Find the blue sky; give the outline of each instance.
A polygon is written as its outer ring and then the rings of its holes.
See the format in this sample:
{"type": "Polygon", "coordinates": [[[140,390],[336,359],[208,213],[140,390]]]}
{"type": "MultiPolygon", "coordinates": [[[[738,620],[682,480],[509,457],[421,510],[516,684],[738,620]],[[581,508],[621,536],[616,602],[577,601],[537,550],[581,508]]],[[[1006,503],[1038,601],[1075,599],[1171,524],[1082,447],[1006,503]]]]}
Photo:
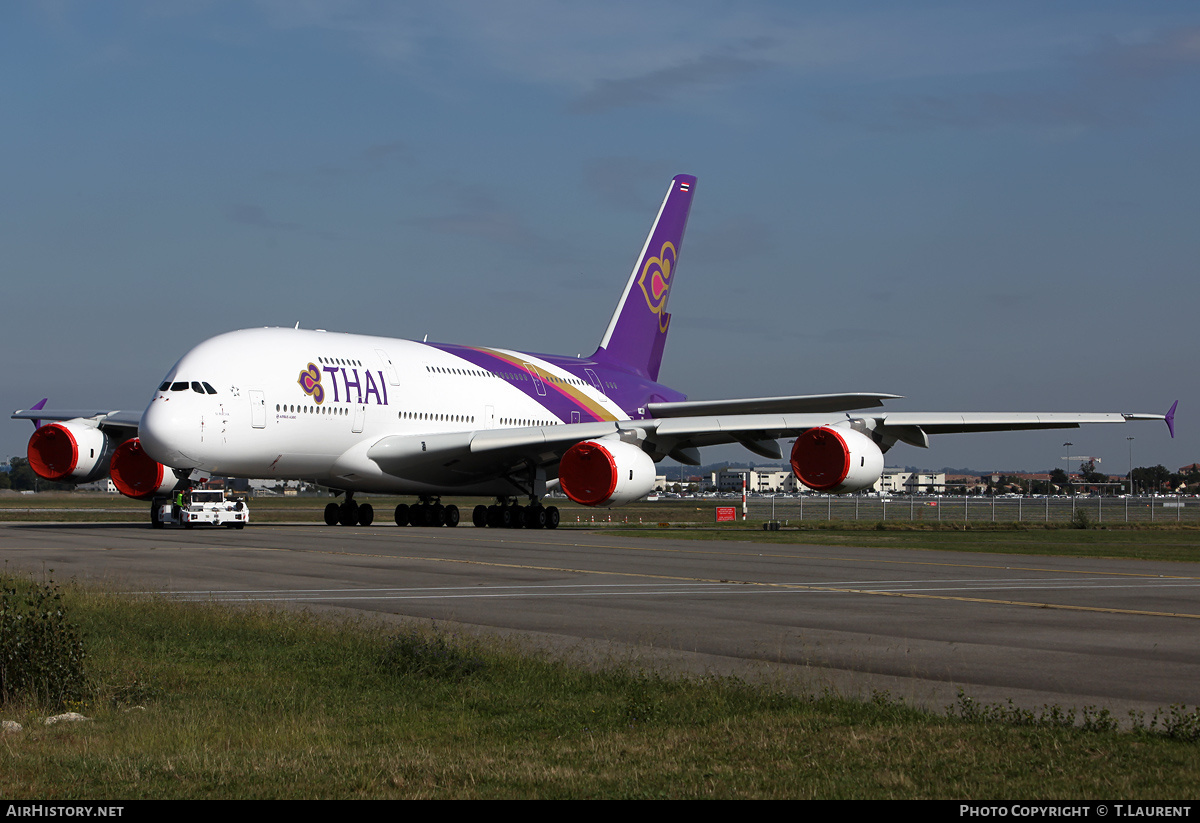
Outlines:
{"type": "MultiPolygon", "coordinates": [[[[671,174],[692,173],[700,179],[671,304],[673,322],[661,378],[696,399],[859,390],[905,394],[895,410],[1161,411],[1180,399],[1177,440],[1157,424],[935,439],[929,452],[898,446],[888,464],[1034,470],[1060,465],[1067,439],[1113,474],[1127,470],[1130,434],[1135,464],[1179,466],[1200,460],[1200,392],[1193,377],[1192,317],[1199,302],[1200,8],[1193,2],[832,3],[606,2],[75,2],[0,4],[0,202],[7,410],[50,396],[51,406],[141,408],[173,361],[204,338],[239,327],[290,325],[575,354],[595,348],[671,174]]],[[[23,453],[30,425],[14,420],[0,427],[0,457],[23,453]]]]}

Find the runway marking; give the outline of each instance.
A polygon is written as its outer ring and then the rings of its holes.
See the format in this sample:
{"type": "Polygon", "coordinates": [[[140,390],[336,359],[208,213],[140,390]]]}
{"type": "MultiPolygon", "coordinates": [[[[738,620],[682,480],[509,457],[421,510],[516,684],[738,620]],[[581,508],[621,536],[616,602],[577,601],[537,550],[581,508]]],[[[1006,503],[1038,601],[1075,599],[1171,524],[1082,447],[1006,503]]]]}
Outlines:
{"type": "MultiPolygon", "coordinates": [[[[664,581],[677,581],[694,585],[698,583],[731,586],[748,586],[785,591],[803,591],[911,598],[994,605],[1001,605],[1125,615],[1200,619],[1200,614],[1127,609],[1033,601],[1010,600],[921,592],[910,590],[896,591],[878,587],[860,588],[855,584],[822,584],[776,583],[757,581],[692,577],[622,571],[618,572],[601,570],[424,556],[304,549],[225,547],[208,547],[225,551],[269,551],[314,553],[351,557],[431,562],[561,573],[642,578],[664,581]]],[[[1090,572],[1105,579],[1117,576],[1142,580],[1199,580],[1194,577],[1108,572],[1090,572]]],[[[919,565],[927,565],[972,568],[1013,569],[1014,567],[971,564],[941,564],[923,562],[919,565]]],[[[1088,573],[1084,571],[1018,568],[1022,571],[1052,571],[1074,575],[1088,573]]],[[[1031,579],[1024,585],[1006,588],[1033,588],[1040,579],[1031,579]]],[[[178,550],[198,547],[169,547],[178,550]]],[[[709,591],[695,593],[716,593],[709,591]]]]}
{"type": "MultiPolygon", "coordinates": [[[[1052,572],[1066,574],[1090,574],[1119,576],[1172,577],[1183,579],[1200,579],[1198,575],[1166,575],[1153,573],[1115,572],[1045,568],[1033,566],[994,565],[979,563],[953,563],[941,561],[858,558],[853,557],[773,552],[754,552],[753,556],[786,559],[815,560],[834,560],[857,563],[889,565],[908,565],[961,568],[998,569],[1022,571],[1052,572]]],[[[610,549],[632,552],[688,554],[715,556],[746,557],[745,553],[690,548],[620,546],[601,543],[549,542],[481,537],[477,538],[431,532],[420,534],[404,533],[404,538],[425,539],[461,542],[491,542],[536,547],[548,547],[610,549]]],[[[858,547],[848,546],[836,546],[832,549],[852,549],[858,547]]],[[[1081,559],[1092,559],[1063,557],[1064,560],[1081,559]]],[[[371,533],[358,532],[359,535],[370,536],[371,533]]],[[[907,551],[936,551],[930,550],[911,549],[907,551]]],[[[759,545],[747,543],[743,545],[759,545]]]]}
{"type": "MultiPolygon", "coordinates": [[[[242,551],[253,552],[264,551],[293,552],[379,559],[419,561],[561,573],[628,577],[680,582],[748,586],[785,590],[869,595],[1087,612],[1109,614],[1200,619],[1200,614],[1064,604],[1057,603],[972,597],[911,591],[895,591],[876,587],[860,588],[855,584],[821,584],[773,583],[749,580],[717,579],[632,572],[618,572],[590,569],[412,555],[385,554],[339,550],[297,549],[276,547],[159,545],[150,548],[157,550],[242,551]]],[[[785,559],[835,560],[884,565],[911,565],[953,568],[1002,569],[1006,570],[1143,579],[1182,580],[1200,580],[1198,576],[1126,572],[1112,572],[987,564],[857,558],[799,554],[755,553],[756,557],[775,557],[785,559]]],[[[745,556],[741,553],[661,547],[633,547],[604,544],[551,542],[488,538],[476,538],[441,535],[431,531],[417,534],[414,529],[413,539],[504,543],[543,547],[568,547],[661,553],[745,556]]],[[[1031,588],[1027,585],[1013,588],[1031,588]]]]}

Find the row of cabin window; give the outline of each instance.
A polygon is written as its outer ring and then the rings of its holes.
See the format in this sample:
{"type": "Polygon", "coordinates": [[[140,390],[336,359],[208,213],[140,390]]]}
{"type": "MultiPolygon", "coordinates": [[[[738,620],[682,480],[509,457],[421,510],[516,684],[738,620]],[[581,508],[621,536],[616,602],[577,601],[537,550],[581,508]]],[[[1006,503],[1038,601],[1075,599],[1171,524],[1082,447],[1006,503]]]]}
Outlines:
{"type": "Polygon", "coordinates": [[[457,415],[411,412],[403,412],[398,412],[398,419],[435,421],[446,422],[458,422],[475,423],[475,417],[467,415],[457,415]]]}
{"type": "Polygon", "coordinates": [[[318,357],[318,361],[324,365],[356,366],[361,367],[362,365],[361,361],[357,360],[338,358],[318,357]]]}
{"type": "MultiPolygon", "coordinates": [[[[458,415],[410,412],[398,412],[398,418],[404,420],[417,420],[443,422],[450,422],[475,423],[475,415],[458,415]]],[[[527,426],[540,425],[544,426],[559,425],[561,421],[553,420],[544,420],[500,418],[501,425],[527,426]]]]}
{"type": "MultiPolygon", "coordinates": [[[[426,365],[427,372],[452,375],[490,377],[520,381],[528,381],[530,375],[522,373],[509,373],[505,372],[497,373],[467,369],[433,366],[426,365]]],[[[561,378],[555,375],[546,374],[540,375],[540,379],[548,382],[581,386],[587,385],[582,381],[574,378],[561,378]]],[[[614,384],[605,384],[611,386],[615,388],[614,384]]]]}
{"type": "Polygon", "coordinates": [[[343,416],[348,414],[348,409],[336,407],[312,406],[300,406],[284,404],[276,404],[276,411],[284,413],[317,413],[318,410],[322,410],[327,414],[343,416]]]}

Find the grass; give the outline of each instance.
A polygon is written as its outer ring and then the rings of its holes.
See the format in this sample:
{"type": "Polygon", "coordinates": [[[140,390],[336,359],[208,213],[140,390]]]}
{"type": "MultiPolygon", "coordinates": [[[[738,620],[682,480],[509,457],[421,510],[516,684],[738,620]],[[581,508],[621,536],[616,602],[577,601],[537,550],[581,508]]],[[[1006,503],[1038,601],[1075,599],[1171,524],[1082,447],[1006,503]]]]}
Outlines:
{"type": "Polygon", "coordinates": [[[258,798],[1012,798],[1192,798],[1200,785],[1200,746],[1149,729],[1121,733],[1099,722],[1086,729],[962,705],[944,716],[921,713],[880,694],[866,702],[798,691],[785,683],[759,687],[731,679],[674,679],[618,662],[591,672],[493,642],[462,638],[428,626],[400,629],[364,622],[323,620],[306,614],[187,605],[65,585],[63,603],[83,630],[93,688],[77,708],[92,721],[41,727],[37,706],[5,706],[0,715],[23,722],[27,731],[0,737],[0,794],[9,799],[258,798]]]}

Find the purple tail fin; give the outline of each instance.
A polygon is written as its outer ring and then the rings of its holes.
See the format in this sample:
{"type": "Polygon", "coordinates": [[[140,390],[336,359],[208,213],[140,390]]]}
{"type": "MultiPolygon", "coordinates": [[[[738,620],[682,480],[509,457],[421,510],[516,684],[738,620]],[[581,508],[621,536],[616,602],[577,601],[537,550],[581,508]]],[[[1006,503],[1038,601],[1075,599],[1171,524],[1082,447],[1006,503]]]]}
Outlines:
{"type": "Polygon", "coordinates": [[[657,382],[670,316],[666,310],[697,178],[689,175],[677,175],[673,179],[652,228],[594,358],[601,361],[624,367],[657,382]]]}

